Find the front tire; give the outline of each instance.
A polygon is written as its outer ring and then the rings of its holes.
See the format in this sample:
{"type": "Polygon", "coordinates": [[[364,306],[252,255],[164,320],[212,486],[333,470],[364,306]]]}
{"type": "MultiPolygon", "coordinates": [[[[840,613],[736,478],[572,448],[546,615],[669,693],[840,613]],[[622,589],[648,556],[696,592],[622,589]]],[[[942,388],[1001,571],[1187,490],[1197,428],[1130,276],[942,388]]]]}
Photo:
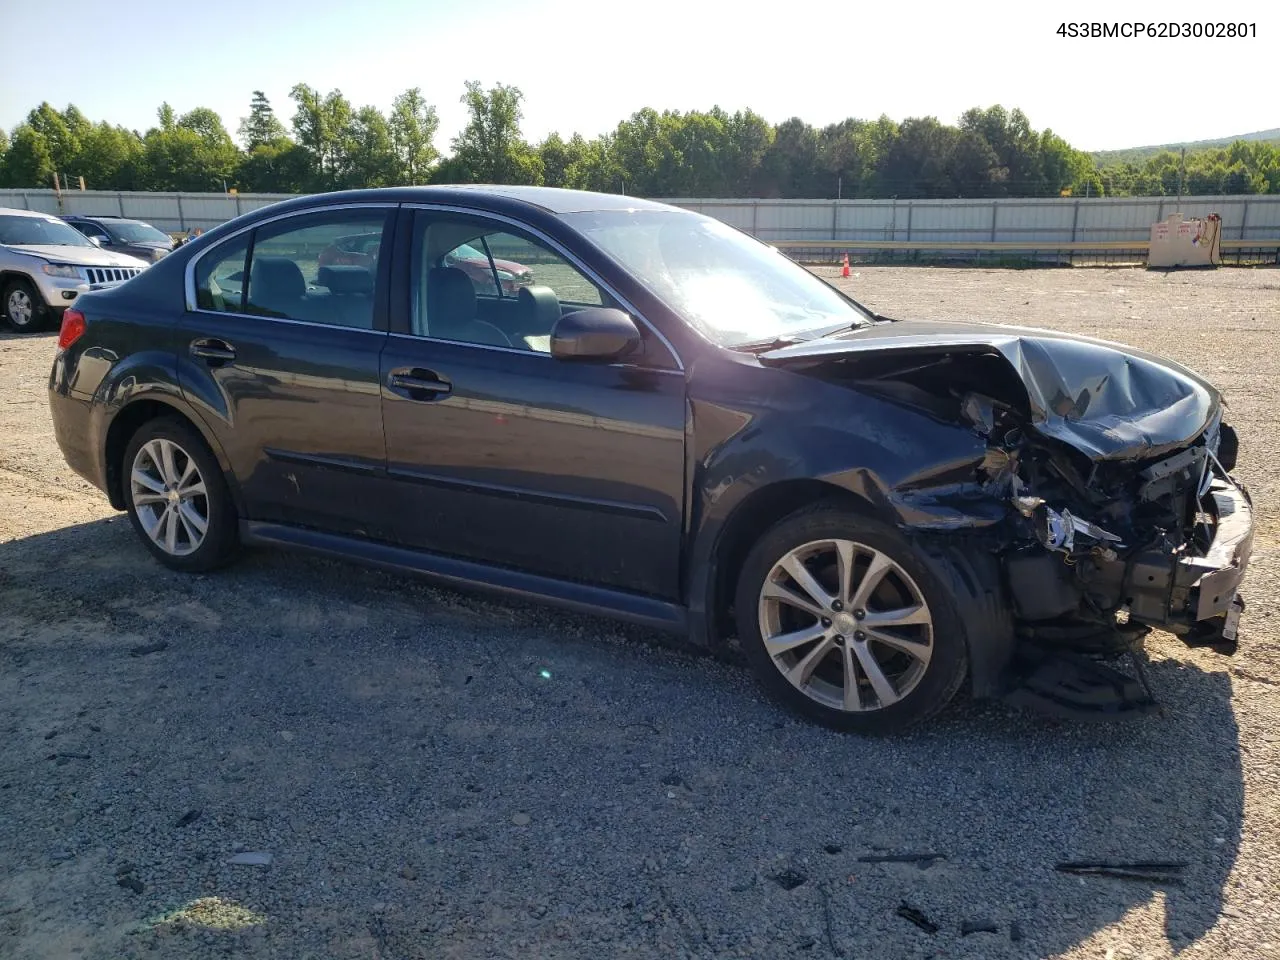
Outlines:
{"type": "Polygon", "coordinates": [[[236,512],[220,467],[200,435],[187,424],[169,417],[146,422],[134,435],[127,446],[121,466],[126,505],[133,528],[153,556],[167,567],[191,573],[214,569],[230,559],[238,547],[238,530],[236,512]]]}
{"type": "Polygon", "coordinates": [[[20,333],[29,333],[38,331],[44,327],[48,311],[30,281],[19,278],[8,282],[0,293],[0,311],[12,329],[20,333]]]}
{"type": "Polygon", "coordinates": [[[937,713],[955,696],[967,673],[967,649],[962,624],[952,598],[912,544],[895,528],[839,506],[824,505],[792,514],[767,531],[750,551],[739,576],[735,606],[739,636],[745,653],[765,689],[788,707],[832,728],[864,733],[896,733],[937,713]]]}

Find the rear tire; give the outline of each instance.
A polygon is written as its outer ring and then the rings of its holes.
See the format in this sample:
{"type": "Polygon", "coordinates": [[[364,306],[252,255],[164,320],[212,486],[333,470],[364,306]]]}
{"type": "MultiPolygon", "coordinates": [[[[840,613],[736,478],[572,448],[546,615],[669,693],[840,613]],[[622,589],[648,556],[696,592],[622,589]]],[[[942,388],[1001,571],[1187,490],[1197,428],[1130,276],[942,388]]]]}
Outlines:
{"type": "Polygon", "coordinates": [[[121,465],[122,487],[132,527],[153,556],[168,568],[187,572],[199,572],[216,568],[231,559],[239,548],[237,515],[222,470],[201,436],[187,423],[166,416],[144,423],[129,441],[121,465]]]}
{"type": "Polygon", "coordinates": [[[739,576],[735,605],[738,633],[744,651],[766,691],[791,709],[832,728],[870,734],[897,733],[938,713],[954,697],[967,675],[967,645],[954,600],[910,541],[895,528],[839,506],[821,505],[790,515],[768,530],[750,551],[739,576]]]}
{"type": "Polygon", "coordinates": [[[45,326],[49,311],[29,280],[16,278],[6,283],[0,294],[0,311],[11,328],[18,333],[30,333],[39,331],[45,326]]]}

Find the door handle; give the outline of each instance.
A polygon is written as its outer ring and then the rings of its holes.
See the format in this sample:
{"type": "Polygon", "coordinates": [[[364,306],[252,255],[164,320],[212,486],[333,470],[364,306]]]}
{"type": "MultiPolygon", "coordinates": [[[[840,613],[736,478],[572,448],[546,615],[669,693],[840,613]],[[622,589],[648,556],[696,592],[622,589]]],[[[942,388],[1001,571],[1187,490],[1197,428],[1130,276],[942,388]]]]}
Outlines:
{"type": "Polygon", "coordinates": [[[234,361],[236,354],[234,348],[224,341],[214,338],[202,338],[192,342],[190,346],[190,352],[192,356],[206,361],[211,365],[217,365],[234,361]]]}
{"type": "Polygon", "coordinates": [[[393,371],[389,377],[389,384],[392,388],[407,392],[411,399],[433,399],[451,392],[451,384],[429,371],[415,369],[410,371],[393,371]]]}

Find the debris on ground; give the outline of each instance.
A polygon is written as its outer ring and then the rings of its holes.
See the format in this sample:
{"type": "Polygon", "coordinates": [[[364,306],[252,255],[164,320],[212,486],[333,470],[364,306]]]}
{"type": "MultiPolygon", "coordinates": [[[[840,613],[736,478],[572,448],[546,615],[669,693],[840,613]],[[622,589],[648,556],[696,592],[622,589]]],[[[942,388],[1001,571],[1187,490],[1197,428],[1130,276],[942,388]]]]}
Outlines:
{"type": "Polygon", "coordinates": [[[778,886],[787,891],[793,890],[807,882],[808,878],[806,874],[792,868],[788,868],[773,877],[774,881],[778,886]]]}
{"type": "Polygon", "coordinates": [[[154,643],[135,646],[130,649],[131,656],[138,657],[144,656],[165,650],[169,645],[167,641],[162,640],[154,643]]]}
{"type": "Polygon", "coordinates": [[[270,852],[260,851],[250,851],[236,854],[224,862],[231,865],[270,866],[273,861],[273,856],[270,852]]]}
{"type": "Polygon", "coordinates": [[[936,861],[945,860],[945,855],[934,853],[906,853],[904,854],[875,854],[859,856],[857,861],[865,863],[915,863],[925,870],[936,861]]]}
{"type": "Polygon", "coordinates": [[[117,881],[118,886],[129,890],[136,894],[140,894],[144,892],[145,888],[145,884],[131,873],[117,876],[117,881]]]}
{"type": "Polygon", "coordinates": [[[971,919],[962,921],[960,928],[961,936],[968,936],[975,933],[999,933],[999,925],[994,921],[986,919],[971,919]]]}
{"type": "Polygon", "coordinates": [[[1186,864],[1182,862],[1150,861],[1124,862],[1096,861],[1059,862],[1054,868],[1059,872],[1080,875],[1088,875],[1159,882],[1176,883],[1181,881],[1186,864]]]}
{"type": "Polygon", "coordinates": [[[938,926],[929,919],[922,911],[913,907],[904,901],[899,906],[896,911],[897,915],[907,920],[923,931],[931,935],[937,934],[938,926]]]}

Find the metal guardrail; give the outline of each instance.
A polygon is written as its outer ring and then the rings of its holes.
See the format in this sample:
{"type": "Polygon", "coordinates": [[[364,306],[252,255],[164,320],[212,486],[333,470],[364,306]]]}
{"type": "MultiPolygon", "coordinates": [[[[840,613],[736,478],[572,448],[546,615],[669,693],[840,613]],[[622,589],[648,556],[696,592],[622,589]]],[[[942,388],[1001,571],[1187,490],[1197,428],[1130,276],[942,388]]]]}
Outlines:
{"type": "MultiPolygon", "coordinates": [[[[1149,251],[1150,240],[1116,241],[1036,242],[1001,241],[900,241],[820,240],[799,241],[779,240],[770,242],[772,246],[783,249],[891,250],[914,251],[943,251],[947,250],[968,251],[1066,252],[1149,251]]],[[[1222,249],[1280,249],[1280,239],[1270,240],[1221,240],[1220,244],[1222,249]]]]}
{"type": "MultiPolygon", "coordinates": [[[[797,261],[812,264],[831,263],[843,254],[869,262],[903,260],[918,262],[1009,262],[1065,265],[1078,262],[1145,263],[1150,259],[1150,239],[1094,241],[1021,241],[835,240],[765,240],[797,261]]],[[[1226,239],[1218,241],[1222,264],[1280,264],[1280,239],[1226,239]]]]}

